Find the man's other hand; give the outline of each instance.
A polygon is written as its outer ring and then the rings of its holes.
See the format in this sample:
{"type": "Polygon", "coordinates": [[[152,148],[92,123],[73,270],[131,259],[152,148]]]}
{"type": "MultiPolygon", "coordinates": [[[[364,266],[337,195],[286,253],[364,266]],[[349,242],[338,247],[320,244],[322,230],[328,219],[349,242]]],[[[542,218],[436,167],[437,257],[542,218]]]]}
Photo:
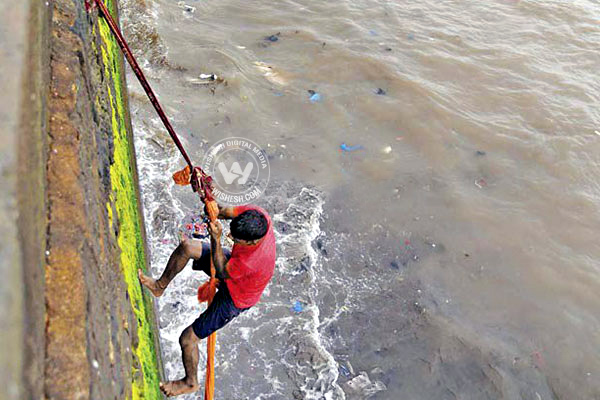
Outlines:
{"type": "Polygon", "coordinates": [[[219,221],[215,221],[213,222],[209,222],[208,227],[209,232],[212,238],[216,240],[220,240],[222,233],[222,227],[220,222],[219,221]]]}

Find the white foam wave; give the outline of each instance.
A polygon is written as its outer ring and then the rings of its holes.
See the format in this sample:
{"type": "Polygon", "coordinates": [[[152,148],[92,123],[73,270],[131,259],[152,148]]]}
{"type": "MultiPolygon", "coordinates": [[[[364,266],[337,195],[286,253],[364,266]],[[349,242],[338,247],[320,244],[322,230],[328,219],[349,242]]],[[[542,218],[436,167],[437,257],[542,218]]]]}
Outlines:
{"type": "MultiPolygon", "coordinates": [[[[320,226],[324,202],[320,193],[313,189],[303,188],[298,196],[292,200],[285,212],[275,215],[273,219],[287,224],[296,222],[300,227],[296,230],[292,229],[291,233],[278,232],[278,240],[283,250],[278,259],[278,267],[290,274],[295,274],[298,260],[292,255],[304,252],[308,256],[309,262],[304,262],[309,280],[306,286],[308,298],[308,304],[304,313],[310,317],[303,326],[304,333],[314,347],[323,358],[324,364],[310,366],[317,374],[316,379],[307,379],[305,384],[300,386],[305,399],[345,399],[344,393],[337,382],[339,376],[338,365],[333,356],[328,350],[324,338],[320,332],[321,325],[319,303],[319,291],[328,289],[321,286],[328,284],[322,279],[322,259],[312,246],[313,241],[322,234],[320,226]]],[[[289,367],[304,369],[302,363],[297,363],[289,367]]]]}

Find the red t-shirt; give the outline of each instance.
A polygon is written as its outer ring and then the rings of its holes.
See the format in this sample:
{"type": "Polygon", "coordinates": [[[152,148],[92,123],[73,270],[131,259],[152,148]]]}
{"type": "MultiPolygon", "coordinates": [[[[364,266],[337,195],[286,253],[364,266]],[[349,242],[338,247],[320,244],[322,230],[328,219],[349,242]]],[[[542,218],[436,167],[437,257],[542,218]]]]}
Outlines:
{"type": "Polygon", "coordinates": [[[256,304],[259,300],[262,293],[272,277],[274,272],[276,253],[276,247],[274,233],[271,220],[267,212],[258,206],[250,205],[238,206],[234,208],[234,215],[237,216],[246,211],[251,210],[255,210],[263,214],[268,223],[268,229],[266,234],[258,244],[250,246],[239,244],[234,244],[231,255],[226,268],[230,278],[225,280],[234,303],[237,308],[247,308],[256,304]]]}

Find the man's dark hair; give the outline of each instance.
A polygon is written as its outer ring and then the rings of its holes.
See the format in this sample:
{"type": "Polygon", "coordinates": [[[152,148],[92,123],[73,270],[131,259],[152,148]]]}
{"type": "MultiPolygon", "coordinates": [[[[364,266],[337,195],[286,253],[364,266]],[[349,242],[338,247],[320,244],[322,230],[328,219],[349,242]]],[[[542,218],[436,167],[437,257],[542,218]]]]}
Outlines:
{"type": "Polygon", "coordinates": [[[255,210],[247,210],[233,219],[230,225],[231,233],[234,238],[250,241],[262,238],[267,232],[268,228],[268,224],[267,220],[263,214],[255,210]]]}

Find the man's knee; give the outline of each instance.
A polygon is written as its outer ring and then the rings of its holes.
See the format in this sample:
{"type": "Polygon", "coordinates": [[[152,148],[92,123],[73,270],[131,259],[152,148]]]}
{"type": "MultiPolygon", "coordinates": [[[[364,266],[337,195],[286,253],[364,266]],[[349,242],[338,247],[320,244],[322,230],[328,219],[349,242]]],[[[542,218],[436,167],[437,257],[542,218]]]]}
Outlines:
{"type": "Polygon", "coordinates": [[[182,347],[188,345],[197,344],[200,340],[196,335],[191,325],[184,330],[180,336],[179,341],[179,342],[182,347]]]}
{"type": "Polygon", "coordinates": [[[202,247],[201,242],[199,245],[196,241],[192,239],[186,239],[181,242],[178,247],[177,250],[179,253],[189,258],[198,258],[202,253],[202,247]]]}

